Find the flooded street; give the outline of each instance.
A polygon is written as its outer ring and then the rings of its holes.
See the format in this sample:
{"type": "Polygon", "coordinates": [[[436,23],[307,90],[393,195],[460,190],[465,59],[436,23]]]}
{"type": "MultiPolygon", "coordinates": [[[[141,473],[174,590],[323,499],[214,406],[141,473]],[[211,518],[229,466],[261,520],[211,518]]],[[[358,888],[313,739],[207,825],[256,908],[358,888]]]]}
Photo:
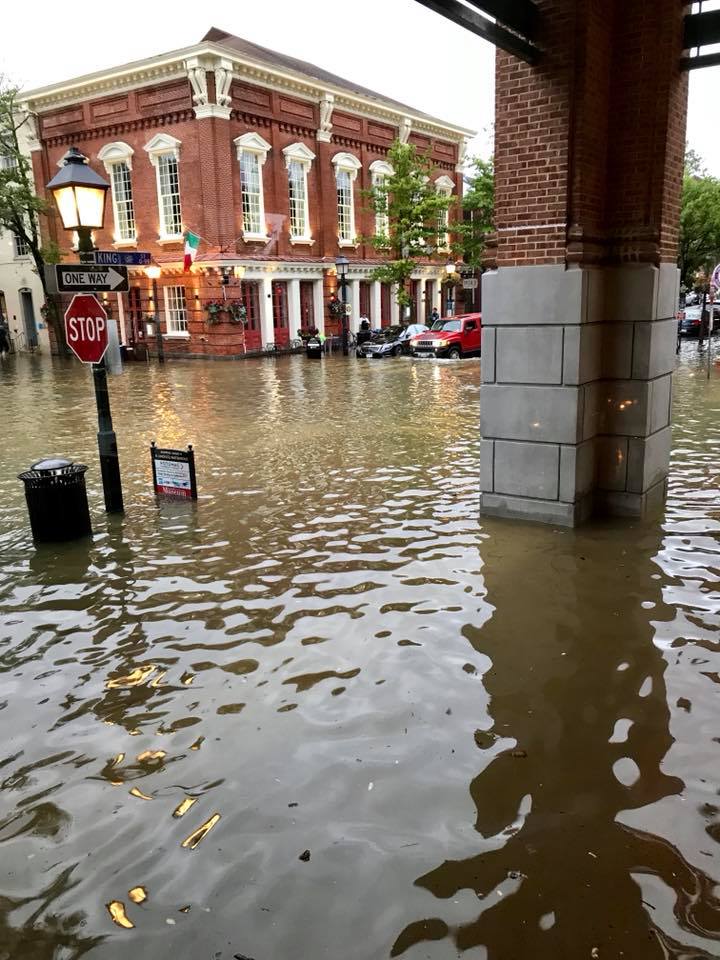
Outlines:
{"type": "Polygon", "coordinates": [[[677,364],[670,492],[665,517],[652,524],[612,521],[573,530],[478,519],[480,363],[306,361],[302,358],[132,366],[109,382],[124,483],[126,517],[107,519],[102,508],[91,375],[76,362],[5,358],[0,381],[0,960],[171,958],[175,960],[379,960],[383,958],[497,960],[696,960],[720,957],[720,492],[720,369],[708,384],[695,343],[686,343],[677,364]],[[87,463],[94,541],[34,550],[18,472],[50,453],[87,463]],[[151,492],[150,441],[166,446],[195,445],[200,498],[197,504],[157,504],[151,492]]]}

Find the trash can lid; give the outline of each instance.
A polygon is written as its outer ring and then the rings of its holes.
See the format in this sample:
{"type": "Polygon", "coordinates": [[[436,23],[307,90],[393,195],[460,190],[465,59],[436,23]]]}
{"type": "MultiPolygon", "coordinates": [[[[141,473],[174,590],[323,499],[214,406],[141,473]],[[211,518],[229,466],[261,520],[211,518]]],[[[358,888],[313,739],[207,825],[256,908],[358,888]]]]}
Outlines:
{"type": "Polygon", "coordinates": [[[62,458],[44,458],[32,464],[30,469],[34,471],[45,472],[53,472],[57,470],[64,470],[73,465],[73,461],[62,458]]]}

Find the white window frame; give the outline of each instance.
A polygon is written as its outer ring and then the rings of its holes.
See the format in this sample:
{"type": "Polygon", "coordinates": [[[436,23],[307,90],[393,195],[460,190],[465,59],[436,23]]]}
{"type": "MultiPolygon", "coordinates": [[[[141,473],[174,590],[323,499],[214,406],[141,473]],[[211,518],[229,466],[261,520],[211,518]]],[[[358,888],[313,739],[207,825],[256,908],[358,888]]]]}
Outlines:
{"type": "MultiPolygon", "coordinates": [[[[449,207],[438,216],[438,233],[440,241],[440,250],[447,250],[449,247],[449,207]]],[[[436,193],[449,197],[452,195],[455,185],[454,181],[446,175],[442,175],[435,182],[436,193]]]]}
{"type": "Polygon", "coordinates": [[[156,134],[144,147],[156,172],[156,189],[158,208],[158,219],[159,229],[158,242],[177,242],[183,240],[182,207],[181,192],[179,172],[179,153],[181,141],[167,134],[156,134]],[[177,163],[178,203],[180,210],[180,233],[169,233],[166,228],[160,175],[161,159],[167,157],[173,157],[177,163]]]}
{"type": "Polygon", "coordinates": [[[13,253],[14,259],[25,259],[30,257],[31,253],[30,247],[14,232],[12,233],[13,253]]]}
{"type": "Polygon", "coordinates": [[[134,199],[132,192],[132,159],[134,151],[129,145],[123,142],[113,142],[104,146],[98,153],[98,159],[103,163],[111,185],[111,195],[115,228],[114,235],[114,246],[135,246],[137,242],[137,225],[135,216],[134,199]],[[133,229],[132,235],[127,237],[121,237],[121,223],[118,210],[118,200],[115,181],[115,174],[119,165],[126,165],[128,172],[128,178],[130,182],[130,209],[132,217],[133,229]]]}
{"type": "MultiPolygon", "coordinates": [[[[394,168],[387,161],[381,160],[375,160],[370,165],[371,180],[373,188],[380,189],[384,186],[387,178],[394,175],[394,168]]],[[[387,212],[383,214],[376,212],[375,217],[375,231],[378,236],[389,236],[389,217],[387,212]]]]}
{"type": "Polygon", "coordinates": [[[307,183],[307,176],[315,155],[303,142],[297,142],[283,148],[288,176],[288,194],[289,192],[289,177],[291,165],[294,161],[299,164],[303,172],[304,192],[304,230],[299,233],[293,233],[292,222],[292,217],[289,218],[290,244],[312,243],[313,239],[310,231],[309,198],[307,183]]]}
{"type": "Polygon", "coordinates": [[[186,292],[184,285],[174,284],[163,286],[164,310],[166,329],[165,338],[189,338],[188,323],[188,312],[186,292]],[[182,306],[178,307],[178,291],[181,291],[182,306]],[[181,312],[184,316],[178,317],[181,312]],[[171,291],[173,291],[173,296],[171,299],[171,291]]]}
{"type": "Polygon", "coordinates": [[[236,147],[238,163],[240,168],[241,206],[243,206],[244,189],[243,185],[242,166],[243,154],[251,155],[256,158],[258,167],[259,193],[259,209],[260,231],[250,231],[246,229],[243,214],[243,240],[267,241],[269,238],[267,234],[264,203],[263,169],[268,153],[271,149],[271,145],[255,132],[249,132],[233,140],[236,147]]]}
{"type": "Polygon", "coordinates": [[[342,152],[334,155],[331,161],[335,169],[336,193],[339,174],[344,173],[349,177],[350,187],[350,237],[342,237],[340,231],[340,209],[339,200],[336,200],[336,211],[338,227],[338,246],[356,248],[357,242],[355,219],[354,186],[358,171],[361,167],[360,161],[351,154],[342,152]]]}

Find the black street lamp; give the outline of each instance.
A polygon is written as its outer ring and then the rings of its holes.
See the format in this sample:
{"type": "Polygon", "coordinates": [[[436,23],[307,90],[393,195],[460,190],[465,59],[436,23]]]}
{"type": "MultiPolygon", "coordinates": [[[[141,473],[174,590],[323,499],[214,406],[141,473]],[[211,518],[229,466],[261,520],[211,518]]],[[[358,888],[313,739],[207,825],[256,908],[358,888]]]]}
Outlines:
{"type": "Polygon", "coordinates": [[[92,252],[94,248],[91,231],[103,227],[106,196],[110,185],[88,165],[86,157],[73,145],[63,157],[64,165],[47,185],[53,196],[65,230],[78,232],[78,252],[92,252]]]}
{"type": "MultiPolygon", "coordinates": [[[[106,195],[110,185],[88,166],[86,157],[73,145],[64,156],[64,165],[46,186],[53,196],[65,230],[77,232],[79,252],[93,252],[92,230],[103,227],[106,195]]],[[[98,445],[106,512],[123,513],[124,509],[116,436],[113,427],[107,381],[105,357],[100,362],[92,364],[98,422],[98,445]]]]}
{"type": "Polygon", "coordinates": [[[343,310],[341,323],[342,337],[342,351],[344,356],[348,356],[349,352],[348,345],[347,291],[347,273],[349,266],[349,262],[347,258],[343,256],[338,256],[335,261],[337,273],[341,294],[341,301],[343,305],[343,310]]]}

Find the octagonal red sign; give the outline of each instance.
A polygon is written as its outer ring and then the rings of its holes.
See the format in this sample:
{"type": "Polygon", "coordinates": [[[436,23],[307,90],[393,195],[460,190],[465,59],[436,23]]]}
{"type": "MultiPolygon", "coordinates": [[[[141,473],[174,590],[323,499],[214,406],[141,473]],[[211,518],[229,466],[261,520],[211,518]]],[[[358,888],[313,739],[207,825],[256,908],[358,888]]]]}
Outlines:
{"type": "Polygon", "coordinates": [[[108,347],[108,314],[95,296],[88,294],[77,294],[73,298],[64,316],[66,340],[68,345],[78,359],[85,363],[99,363],[108,347]]]}

